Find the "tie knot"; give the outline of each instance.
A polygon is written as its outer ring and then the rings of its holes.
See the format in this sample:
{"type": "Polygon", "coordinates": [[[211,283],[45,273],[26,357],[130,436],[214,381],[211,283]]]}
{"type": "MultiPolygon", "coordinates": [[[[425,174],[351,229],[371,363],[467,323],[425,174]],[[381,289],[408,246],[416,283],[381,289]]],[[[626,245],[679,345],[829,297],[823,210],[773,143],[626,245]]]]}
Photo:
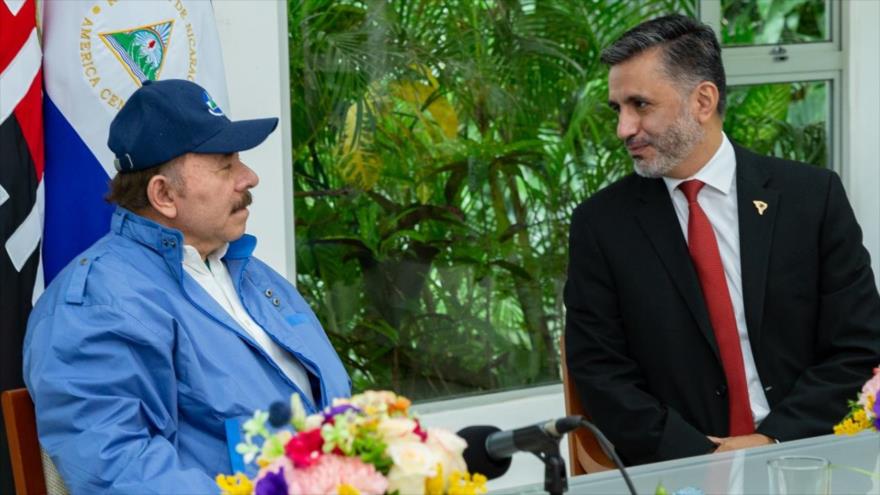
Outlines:
{"type": "Polygon", "coordinates": [[[705,184],[705,183],[701,181],[696,179],[692,179],[681,183],[678,187],[682,191],[686,198],[689,203],[693,203],[697,201],[697,196],[705,184]]]}

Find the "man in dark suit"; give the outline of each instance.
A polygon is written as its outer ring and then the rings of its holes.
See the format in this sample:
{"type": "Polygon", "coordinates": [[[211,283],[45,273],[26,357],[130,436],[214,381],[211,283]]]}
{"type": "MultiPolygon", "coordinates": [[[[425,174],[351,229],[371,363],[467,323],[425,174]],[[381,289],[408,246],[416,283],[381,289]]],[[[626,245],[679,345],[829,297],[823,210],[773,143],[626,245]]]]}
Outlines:
{"type": "Polygon", "coordinates": [[[603,61],[609,65],[609,102],[619,115],[617,130],[634,162],[635,172],[597,193],[576,208],[571,222],[569,274],[565,290],[567,363],[583,404],[629,464],[640,464],[832,433],[832,426],[846,414],[847,405],[880,361],[880,301],[859,228],[838,176],[829,170],[755,154],[730,142],[722,131],[725,97],[725,79],[718,42],[709,26],[675,14],[649,21],[631,30],[603,52],[603,61]]]}

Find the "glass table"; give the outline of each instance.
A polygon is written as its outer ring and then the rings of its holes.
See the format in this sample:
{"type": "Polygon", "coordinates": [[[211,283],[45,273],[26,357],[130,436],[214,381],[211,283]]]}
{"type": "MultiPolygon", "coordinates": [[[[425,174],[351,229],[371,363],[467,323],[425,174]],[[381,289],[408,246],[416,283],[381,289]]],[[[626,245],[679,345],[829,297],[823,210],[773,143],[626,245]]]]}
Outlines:
{"type": "MultiPolygon", "coordinates": [[[[769,489],[767,462],[771,459],[782,456],[817,456],[827,458],[832,464],[832,494],[880,495],[880,433],[864,432],[853,436],[823,436],[739,451],[693,457],[627,468],[638,495],[653,495],[661,482],[670,495],[684,488],[693,487],[707,494],[767,494],[769,489]]],[[[629,494],[627,487],[618,471],[608,471],[569,478],[569,493],[579,495],[598,494],[629,494]]],[[[542,483],[512,488],[494,493],[509,494],[544,494],[542,483]]],[[[691,495],[700,491],[685,491],[691,495]]]]}

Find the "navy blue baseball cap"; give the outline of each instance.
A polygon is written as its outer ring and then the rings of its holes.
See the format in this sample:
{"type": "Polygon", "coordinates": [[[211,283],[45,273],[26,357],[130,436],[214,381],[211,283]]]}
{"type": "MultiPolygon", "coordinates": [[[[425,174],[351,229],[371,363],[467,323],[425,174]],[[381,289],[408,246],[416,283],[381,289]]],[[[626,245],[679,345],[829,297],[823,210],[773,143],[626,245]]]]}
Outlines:
{"type": "Polygon", "coordinates": [[[277,126],[278,118],[255,119],[232,122],[223,112],[204,88],[188,80],[170,79],[159,81],[144,81],[142,86],[135,91],[114,118],[110,126],[108,145],[115,155],[115,165],[120,174],[154,167],[187,153],[232,153],[251,149],[262,143],[277,126]]]}

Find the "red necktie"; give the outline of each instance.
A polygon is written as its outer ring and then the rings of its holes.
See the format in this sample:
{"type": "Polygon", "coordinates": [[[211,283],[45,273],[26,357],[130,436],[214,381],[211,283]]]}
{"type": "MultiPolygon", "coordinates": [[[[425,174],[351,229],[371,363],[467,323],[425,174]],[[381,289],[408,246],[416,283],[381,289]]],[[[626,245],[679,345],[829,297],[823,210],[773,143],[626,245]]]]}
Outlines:
{"type": "Polygon", "coordinates": [[[728,388],[729,412],[729,436],[750,434],[754,432],[753,416],[751,412],[742,354],[733,308],[718,246],[711,223],[697,201],[697,196],[705,184],[698,180],[689,180],[678,185],[686,197],[689,205],[688,236],[688,248],[697,273],[718,347],[728,388]]]}

